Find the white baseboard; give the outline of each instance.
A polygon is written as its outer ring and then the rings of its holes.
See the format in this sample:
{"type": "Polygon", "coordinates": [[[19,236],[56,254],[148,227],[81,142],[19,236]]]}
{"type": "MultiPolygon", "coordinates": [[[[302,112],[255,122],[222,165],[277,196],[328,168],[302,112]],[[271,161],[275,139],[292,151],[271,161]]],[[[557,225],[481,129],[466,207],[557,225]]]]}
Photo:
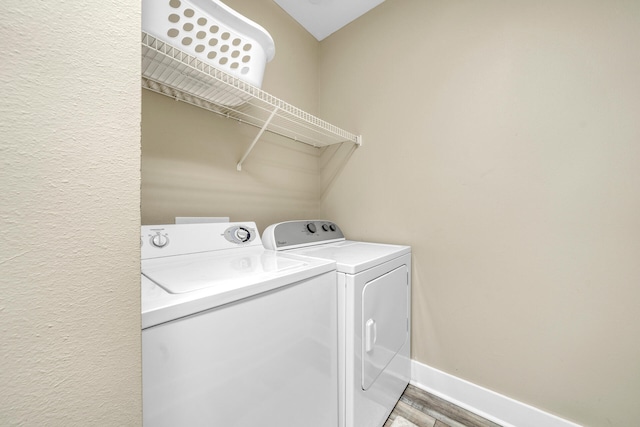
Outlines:
{"type": "Polygon", "coordinates": [[[416,361],[412,360],[411,384],[491,421],[505,427],[582,427],[579,425],[518,401],[416,361]]]}

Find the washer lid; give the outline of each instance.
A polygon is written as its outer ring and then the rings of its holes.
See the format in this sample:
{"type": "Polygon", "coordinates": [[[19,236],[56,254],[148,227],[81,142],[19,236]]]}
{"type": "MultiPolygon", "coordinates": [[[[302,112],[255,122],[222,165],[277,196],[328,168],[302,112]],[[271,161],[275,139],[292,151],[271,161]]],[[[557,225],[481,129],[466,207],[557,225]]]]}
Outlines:
{"type": "Polygon", "coordinates": [[[304,257],[293,254],[286,254],[266,250],[260,247],[229,250],[142,260],[141,295],[143,329],[217,307],[315,277],[324,273],[335,272],[335,262],[328,260],[304,257]]]}
{"type": "Polygon", "coordinates": [[[223,287],[231,282],[236,286],[245,286],[275,274],[277,275],[289,270],[305,266],[305,261],[285,257],[261,248],[253,250],[232,250],[185,255],[156,259],[145,260],[142,264],[142,274],[167,291],[173,294],[185,293],[207,288],[223,287]]]}
{"type": "Polygon", "coordinates": [[[406,246],[350,241],[344,241],[336,243],[317,246],[301,249],[297,249],[294,253],[307,256],[333,260],[337,262],[337,270],[349,274],[355,274],[396,258],[400,256],[411,252],[411,248],[406,246]]]}

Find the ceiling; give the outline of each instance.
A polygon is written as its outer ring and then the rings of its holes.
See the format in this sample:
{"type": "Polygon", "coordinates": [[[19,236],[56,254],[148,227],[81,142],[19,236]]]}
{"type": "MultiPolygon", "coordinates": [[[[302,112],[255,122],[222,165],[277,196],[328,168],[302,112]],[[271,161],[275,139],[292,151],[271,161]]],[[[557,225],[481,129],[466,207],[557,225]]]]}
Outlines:
{"type": "Polygon", "coordinates": [[[383,2],[384,0],[273,0],[318,40],[320,41],[383,2]]]}

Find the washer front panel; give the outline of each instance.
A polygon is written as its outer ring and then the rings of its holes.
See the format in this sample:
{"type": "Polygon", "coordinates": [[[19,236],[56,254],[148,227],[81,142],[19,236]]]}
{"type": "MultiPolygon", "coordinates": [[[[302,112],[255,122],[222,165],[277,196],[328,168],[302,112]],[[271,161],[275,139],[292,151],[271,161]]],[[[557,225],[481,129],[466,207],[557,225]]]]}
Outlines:
{"type": "Polygon", "coordinates": [[[338,423],[338,379],[337,356],[338,336],[336,304],[337,294],[335,272],[330,272],[305,281],[248,298],[239,303],[229,304],[142,330],[143,425],[158,427],[195,426],[280,427],[284,425],[312,427],[335,427],[338,423]]]}

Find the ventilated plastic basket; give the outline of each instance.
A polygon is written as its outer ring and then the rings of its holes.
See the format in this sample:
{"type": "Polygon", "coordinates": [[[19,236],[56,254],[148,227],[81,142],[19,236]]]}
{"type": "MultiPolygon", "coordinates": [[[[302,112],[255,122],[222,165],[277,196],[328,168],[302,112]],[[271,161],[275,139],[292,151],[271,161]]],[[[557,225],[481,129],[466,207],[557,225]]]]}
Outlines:
{"type": "Polygon", "coordinates": [[[243,16],[217,0],[142,0],[142,30],[176,48],[196,57],[206,63],[247,82],[257,87],[261,87],[266,65],[274,56],[275,50],[273,39],[264,28],[243,16]]]}

